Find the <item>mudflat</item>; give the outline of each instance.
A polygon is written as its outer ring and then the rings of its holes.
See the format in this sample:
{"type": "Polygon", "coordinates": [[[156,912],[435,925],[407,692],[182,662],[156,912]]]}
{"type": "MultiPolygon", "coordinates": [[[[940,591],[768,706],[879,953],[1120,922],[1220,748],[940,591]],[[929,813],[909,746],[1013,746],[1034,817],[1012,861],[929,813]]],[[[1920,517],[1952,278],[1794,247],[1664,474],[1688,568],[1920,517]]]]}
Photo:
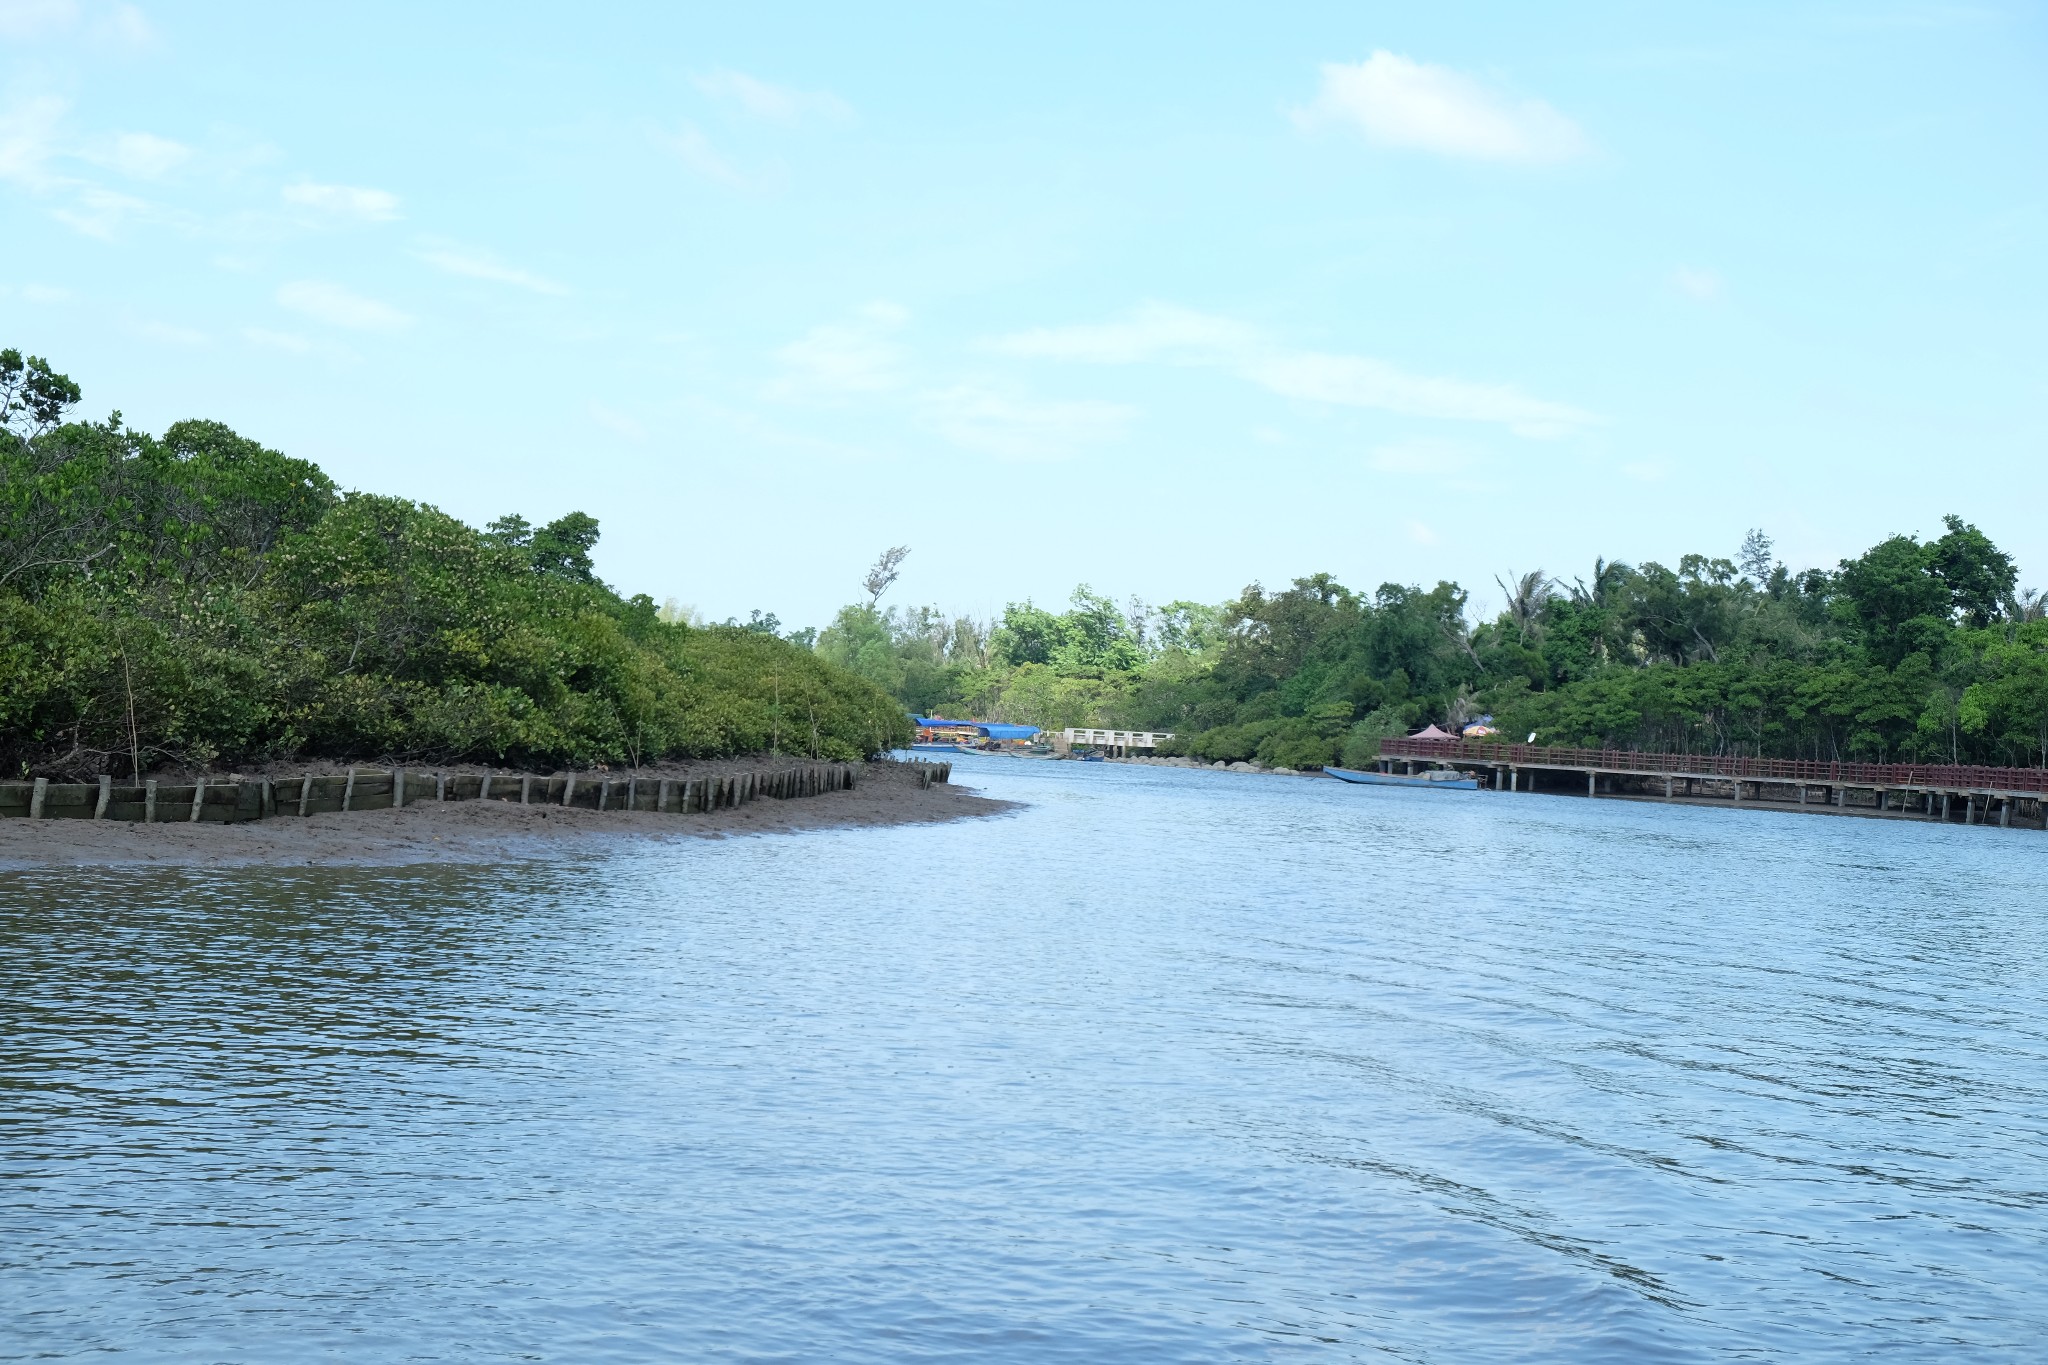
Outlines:
{"type": "Polygon", "coordinates": [[[683,815],[523,805],[505,801],[417,802],[395,809],[280,817],[243,824],[135,823],[77,820],[0,819],[0,869],[144,864],[200,866],[407,865],[428,862],[494,863],[563,856],[588,850],[594,843],[624,839],[668,840],[941,822],[1004,813],[1017,805],[946,783],[920,789],[910,772],[898,764],[862,764],[854,789],[791,800],[759,799],[738,808],[683,815]]]}

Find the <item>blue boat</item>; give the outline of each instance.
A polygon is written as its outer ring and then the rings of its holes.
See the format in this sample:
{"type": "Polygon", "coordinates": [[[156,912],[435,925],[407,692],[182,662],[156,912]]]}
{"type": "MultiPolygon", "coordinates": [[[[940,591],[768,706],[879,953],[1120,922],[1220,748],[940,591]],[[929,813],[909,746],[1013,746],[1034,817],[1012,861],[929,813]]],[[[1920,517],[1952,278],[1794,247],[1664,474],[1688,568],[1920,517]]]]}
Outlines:
{"type": "Polygon", "coordinates": [[[1401,775],[1345,769],[1325,766],[1323,772],[1344,782],[1371,785],[1385,785],[1450,790],[1480,790],[1480,781],[1476,776],[1449,769],[1441,769],[1413,775],[1401,775]]]}

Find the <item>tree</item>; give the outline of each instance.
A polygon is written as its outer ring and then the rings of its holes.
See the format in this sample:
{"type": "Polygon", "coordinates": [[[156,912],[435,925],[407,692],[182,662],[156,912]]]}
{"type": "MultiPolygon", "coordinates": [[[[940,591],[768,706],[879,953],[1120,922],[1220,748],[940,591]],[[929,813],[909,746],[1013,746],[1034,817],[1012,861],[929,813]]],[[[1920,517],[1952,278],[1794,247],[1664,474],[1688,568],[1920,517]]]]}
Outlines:
{"type": "Polygon", "coordinates": [[[880,599],[899,577],[901,564],[911,551],[908,546],[895,546],[882,552],[863,580],[862,587],[869,597],[868,605],[870,609],[877,608],[880,599]]]}
{"type": "Polygon", "coordinates": [[[1943,518],[1947,533],[1930,546],[1929,567],[1948,587],[1952,606],[1967,627],[1979,630],[2017,609],[2014,593],[2018,571],[2010,557],[1999,551],[1986,535],[1951,513],[1943,518]]]}
{"type": "Polygon", "coordinates": [[[81,401],[82,394],[78,385],[67,376],[54,372],[42,357],[24,357],[17,349],[0,350],[0,426],[24,442],[43,435],[59,425],[66,411],[81,401]]]}
{"type": "Polygon", "coordinates": [[[1770,581],[1774,564],[1773,555],[1773,541],[1759,528],[1751,528],[1743,539],[1736,562],[1741,575],[1757,585],[1762,586],[1770,581]]]}

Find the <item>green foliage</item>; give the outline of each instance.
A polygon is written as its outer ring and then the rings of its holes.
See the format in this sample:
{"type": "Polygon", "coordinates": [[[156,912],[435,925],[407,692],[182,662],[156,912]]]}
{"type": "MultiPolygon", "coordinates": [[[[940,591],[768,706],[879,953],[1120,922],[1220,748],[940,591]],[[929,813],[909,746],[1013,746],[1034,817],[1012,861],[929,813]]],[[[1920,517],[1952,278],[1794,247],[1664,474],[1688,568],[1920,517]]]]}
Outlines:
{"type": "MultiPolygon", "coordinates": [[[[1687,553],[1672,566],[1595,560],[1590,577],[1563,584],[1539,572],[1499,581],[1507,607],[1495,620],[1469,624],[1464,590],[1384,584],[1368,596],[1319,573],[1274,592],[1254,583],[1222,607],[1116,608],[1083,586],[1064,613],[1013,603],[990,635],[986,666],[962,662],[917,691],[920,710],[957,707],[979,718],[1174,731],[1168,750],[1210,760],[1361,766],[1376,758],[1381,740],[1434,721],[1450,729],[1490,712],[1502,737],[1568,745],[1843,759],[2048,764],[2048,605],[2039,593],[2016,594],[2016,566],[1977,529],[1951,515],[1939,540],[1892,536],[1834,570],[1791,571],[1771,559],[1769,538],[1753,530],[1734,559],[1687,553]]],[[[912,648],[903,629],[876,620],[870,627],[875,680],[906,697],[912,648]]]]}
{"type": "Polygon", "coordinates": [[[773,750],[846,760],[907,742],[903,711],[885,692],[766,629],[686,626],[643,597],[624,600],[594,577],[595,520],[574,512],[538,529],[510,516],[480,532],[434,509],[395,498],[340,492],[314,465],[270,451],[214,422],[180,422],[155,439],[120,423],[56,425],[51,403],[76,402],[75,385],[0,352],[0,396],[11,406],[0,439],[0,766],[75,776],[164,762],[236,762],[286,757],[476,759],[540,767],[773,750]]]}

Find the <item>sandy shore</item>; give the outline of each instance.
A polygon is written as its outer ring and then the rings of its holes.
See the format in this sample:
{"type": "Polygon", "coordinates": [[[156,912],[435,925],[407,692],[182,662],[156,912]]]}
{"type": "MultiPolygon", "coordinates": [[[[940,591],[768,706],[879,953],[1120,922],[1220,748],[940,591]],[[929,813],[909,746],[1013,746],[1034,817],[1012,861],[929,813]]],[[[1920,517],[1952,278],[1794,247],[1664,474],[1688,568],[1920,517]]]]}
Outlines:
{"type": "Polygon", "coordinates": [[[577,854],[623,839],[659,841],[939,822],[997,814],[1016,808],[1015,803],[991,799],[950,783],[919,790],[908,771],[894,765],[864,765],[855,790],[790,800],[759,799],[740,808],[685,816],[526,806],[501,801],[421,802],[404,808],[279,818],[244,824],[135,824],[74,820],[0,819],[0,870],[69,866],[160,865],[170,866],[333,865],[394,866],[434,862],[497,863],[577,854]]]}

